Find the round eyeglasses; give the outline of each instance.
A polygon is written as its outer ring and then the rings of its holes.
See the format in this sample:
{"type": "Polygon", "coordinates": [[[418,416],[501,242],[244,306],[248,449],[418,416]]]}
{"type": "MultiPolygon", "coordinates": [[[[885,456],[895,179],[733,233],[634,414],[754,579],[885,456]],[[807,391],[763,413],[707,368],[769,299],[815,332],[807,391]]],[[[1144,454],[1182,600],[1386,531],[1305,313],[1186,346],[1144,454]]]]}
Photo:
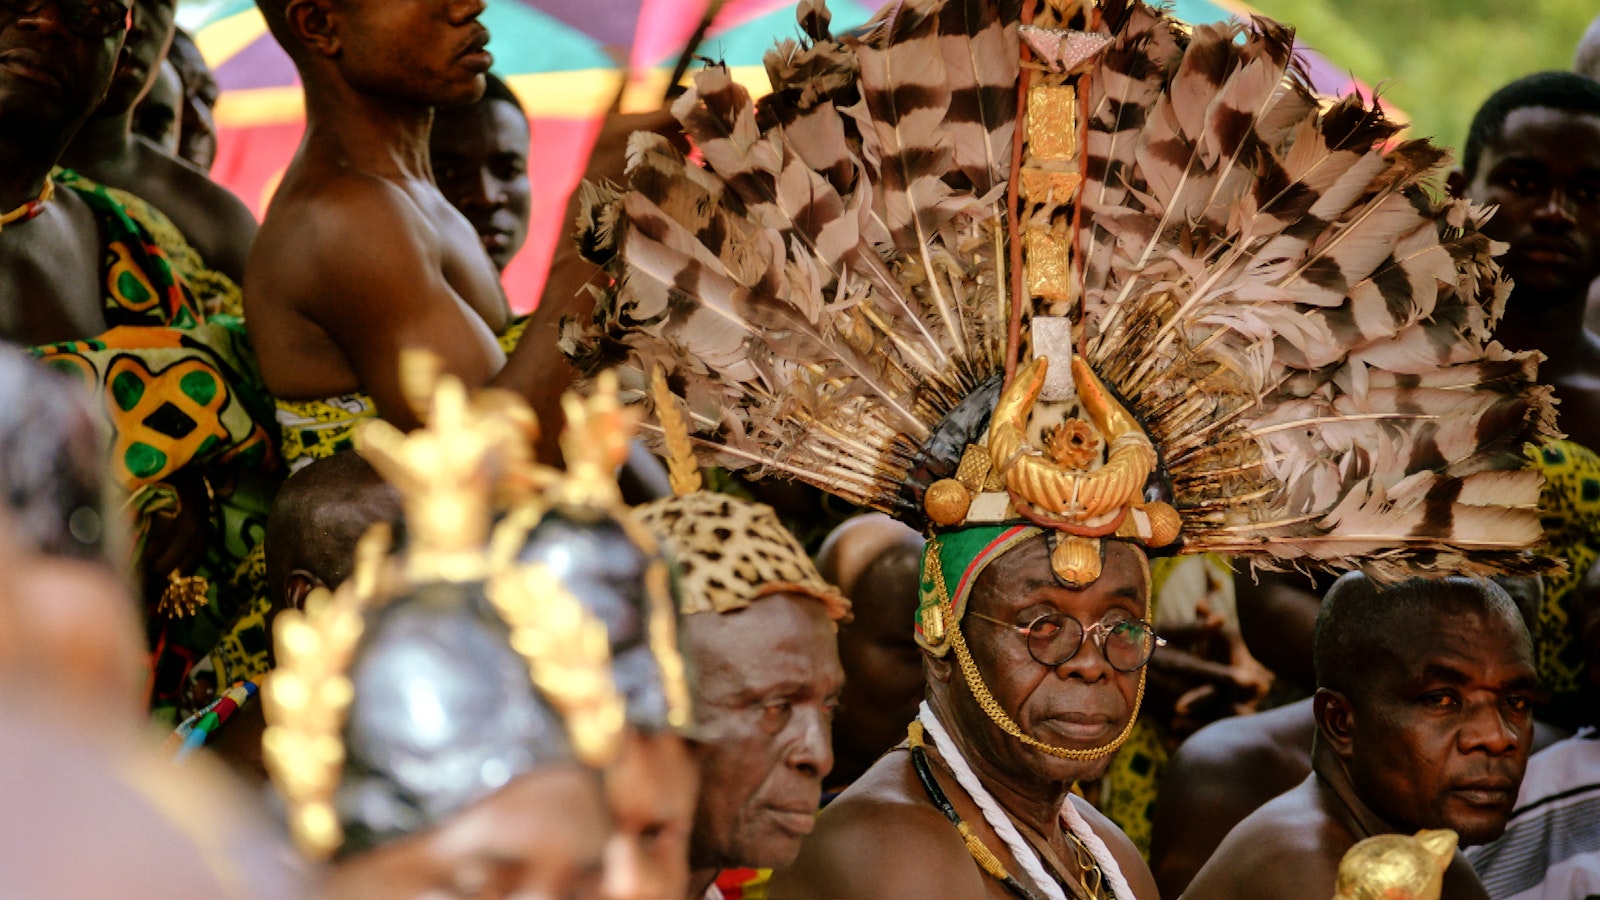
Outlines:
{"type": "Polygon", "coordinates": [[[1076,617],[1063,613],[1052,613],[1038,616],[1024,626],[969,611],[966,616],[1010,628],[1024,635],[1030,655],[1037,662],[1048,667],[1060,666],[1074,657],[1081,648],[1086,636],[1091,637],[1110,666],[1121,672],[1133,672],[1147,664],[1157,647],[1166,645],[1166,640],[1156,635],[1147,622],[1114,612],[1087,628],[1076,617]]]}
{"type": "MultiPolygon", "coordinates": [[[[121,0],[53,0],[57,3],[63,21],[70,30],[81,37],[93,40],[103,39],[128,30],[131,26],[132,6],[121,0]]],[[[0,0],[0,8],[19,15],[30,14],[42,9],[50,0],[0,0]]]]}

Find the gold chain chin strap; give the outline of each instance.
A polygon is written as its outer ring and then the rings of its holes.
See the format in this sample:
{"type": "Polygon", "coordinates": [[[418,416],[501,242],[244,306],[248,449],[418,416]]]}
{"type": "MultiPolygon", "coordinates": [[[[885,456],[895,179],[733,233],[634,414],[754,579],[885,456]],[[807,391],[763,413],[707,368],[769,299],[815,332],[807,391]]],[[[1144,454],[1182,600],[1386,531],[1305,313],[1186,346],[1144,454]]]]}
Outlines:
{"type": "Polygon", "coordinates": [[[1108,744],[1089,750],[1079,750],[1054,746],[1043,742],[1025,733],[1003,709],[991,694],[968,649],[948,595],[942,571],[942,563],[936,547],[928,556],[928,568],[945,623],[948,639],[969,688],[979,706],[1000,729],[1030,747],[1055,757],[1077,761],[1090,761],[1103,758],[1115,752],[1130,736],[1135,725],[1145,691],[1148,665],[1140,670],[1139,686],[1132,713],[1127,724],[1119,735],[1108,744]]]}

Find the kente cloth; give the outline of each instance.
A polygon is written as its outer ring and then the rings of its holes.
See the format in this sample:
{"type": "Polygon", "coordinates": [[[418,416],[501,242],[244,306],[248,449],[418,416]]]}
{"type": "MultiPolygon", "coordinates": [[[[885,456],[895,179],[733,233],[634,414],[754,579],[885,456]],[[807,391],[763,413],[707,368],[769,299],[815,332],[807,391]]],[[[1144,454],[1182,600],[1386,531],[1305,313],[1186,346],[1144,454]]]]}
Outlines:
{"type": "Polygon", "coordinates": [[[707,900],[766,900],[773,870],[769,868],[734,868],[721,870],[706,894],[707,900]]]}
{"type": "Polygon", "coordinates": [[[1535,467],[1542,471],[1546,480],[1539,503],[1547,554],[1567,559],[1567,570],[1545,575],[1543,600],[1534,620],[1529,623],[1534,641],[1535,663],[1548,703],[1541,716],[1562,727],[1574,729],[1586,723],[1579,690],[1584,668],[1582,649],[1569,620],[1569,608],[1582,579],[1600,555],[1600,455],[1570,440],[1557,440],[1528,451],[1535,467]]]}
{"type": "Polygon", "coordinates": [[[207,317],[219,314],[243,317],[242,292],[239,286],[224,273],[207,267],[199,254],[167,216],[143,199],[129,192],[92,182],[72,170],[59,169],[53,174],[58,186],[71,187],[78,190],[99,190],[121,207],[122,212],[141,228],[164,252],[172,269],[188,287],[207,317]]]}
{"type": "Polygon", "coordinates": [[[57,181],[85,201],[99,222],[103,243],[101,269],[107,331],[92,339],[33,347],[32,352],[52,367],[74,375],[102,397],[111,440],[110,463],[135,512],[135,545],[141,548],[153,516],[171,512],[178,500],[169,480],[179,473],[202,476],[212,497],[211,524],[202,559],[192,573],[208,579],[207,603],[188,619],[157,620],[156,696],[169,696],[193,662],[211,650],[223,628],[264,586],[245,563],[263,537],[266,515],[278,482],[271,401],[263,386],[240,319],[222,313],[210,317],[162,243],[134,218],[117,194],[74,173],[61,172],[57,181]]]}
{"type": "MultiPolygon", "coordinates": [[[[277,420],[282,436],[282,452],[290,471],[297,471],[316,459],[326,458],[344,450],[353,449],[355,429],[361,421],[379,416],[375,401],[366,393],[356,392],[322,399],[304,400],[277,400],[277,420]]],[[[509,353],[514,350],[528,324],[529,316],[513,318],[509,327],[497,339],[503,351],[509,353]]]]}

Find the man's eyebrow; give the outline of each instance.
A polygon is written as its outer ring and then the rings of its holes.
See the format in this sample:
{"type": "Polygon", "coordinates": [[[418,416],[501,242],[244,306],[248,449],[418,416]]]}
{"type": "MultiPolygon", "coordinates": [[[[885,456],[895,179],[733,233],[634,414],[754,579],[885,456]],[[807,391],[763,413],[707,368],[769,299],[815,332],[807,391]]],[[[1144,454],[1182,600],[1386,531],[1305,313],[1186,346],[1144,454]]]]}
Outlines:
{"type": "Polygon", "coordinates": [[[1454,667],[1436,663],[1430,663],[1425,665],[1417,680],[1423,682],[1443,682],[1454,685],[1463,685],[1468,683],[1472,680],[1468,674],[1454,667]]]}

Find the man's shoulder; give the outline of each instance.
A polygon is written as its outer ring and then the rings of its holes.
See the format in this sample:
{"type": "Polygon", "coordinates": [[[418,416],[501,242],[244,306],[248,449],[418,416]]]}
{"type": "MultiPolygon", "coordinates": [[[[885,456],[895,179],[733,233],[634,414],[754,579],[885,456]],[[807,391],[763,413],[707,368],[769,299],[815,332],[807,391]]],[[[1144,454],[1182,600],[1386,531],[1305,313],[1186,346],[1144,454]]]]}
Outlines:
{"type": "Polygon", "coordinates": [[[369,220],[370,215],[381,214],[407,221],[422,221],[422,211],[403,186],[389,179],[343,167],[319,167],[316,171],[286,176],[269,207],[262,230],[317,224],[369,228],[382,226],[384,222],[369,220]]]}
{"type": "Polygon", "coordinates": [[[1241,773],[1260,770],[1262,766],[1289,766],[1309,772],[1310,732],[1315,728],[1308,705],[1298,703],[1253,715],[1232,717],[1207,725],[1183,742],[1172,757],[1169,771],[1180,771],[1189,776],[1214,775],[1236,778],[1241,773]]]}
{"type": "Polygon", "coordinates": [[[882,779],[868,780],[865,776],[830,804],[819,816],[814,840],[837,841],[847,845],[861,842],[880,845],[878,849],[891,855],[901,853],[920,856],[932,841],[958,847],[965,846],[959,834],[949,820],[922,795],[911,795],[899,785],[882,779]]]}
{"type": "Polygon", "coordinates": [[[773,876],[773,898],[818,896],[890,898],[940,896],[982,896],[985,876],[970,856],[958,831],[926,798],[870,771],[822,812],[795,865],[773,876]]]}
{"type": "Polygon", "coordinates": [[[1308,781],[1263,805],[1232,829],[1183,895],[1187,899],[1314,896],[1326,879],[1327,890],[1316,896],[1330,896],[1338,862],[1355,839],[1322,809],[1308,781]],[[1293,879],[1293,884],[1313,886],[1309,891],[1285,894],[1286,886],[1278,881],[1280,877],[1293,879]]]}

